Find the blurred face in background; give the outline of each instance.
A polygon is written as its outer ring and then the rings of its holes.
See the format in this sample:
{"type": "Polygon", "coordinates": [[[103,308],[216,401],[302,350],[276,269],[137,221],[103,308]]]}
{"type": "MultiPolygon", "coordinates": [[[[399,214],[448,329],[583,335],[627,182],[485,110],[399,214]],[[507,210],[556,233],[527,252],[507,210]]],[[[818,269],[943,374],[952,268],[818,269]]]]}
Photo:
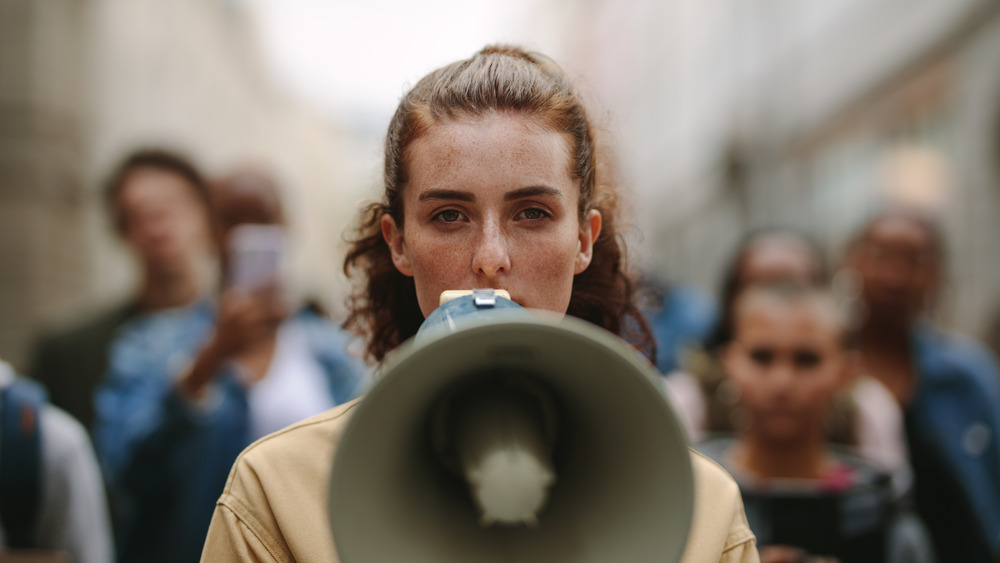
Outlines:
{"type": "Polygon", "coordinates": [[[865,234],[854,246],[850,254],[849,263],[858,276],[862,286],[862,294],[868,309],[869,317],[877,321],[910,322],[923,312],[938,285],[940,274],[940,256],[932,234],[918,221],[901,216],[889,216],[877,220],[871,224],[865,234]]]}
{"type": "Polygon", "coordinates": [[[807,285],[814,285],[820,281],[822,267],[812,248],[801,240],[793,236],[777,234],[763,236],[749,245],[742,258],[739,271],[740,287],[747,287],[755,284],[783,282],[807,285]]]}
{"type": "Polygon", "coordinates": [[[769,443],[792,445],[824,435],[824,424],[834,393],[847,374],[846,356],[842,348],[840,324],[832,304],[815,297],[783,298],[751,289],[738,300],[736,312],[734,340],[725,351],[723,358],[728,375],[740,393],[740,404],[747,416],[747,430],[769,443]]]}
{"type": "Polygon", "coordinates": [[[135,169],[126,176],[117,196],[117,203],[121,219],[120,230],[122,236],[141,262],[147,273],[166,275],[180,273],[194,267],[198,259],[209,253],[209,221],[208,210],[191,185],[181,176],[169,171],[148,167],[135,169]]]}
{"type": "Polygon", "coordinates": [[[593,245],[601,229],[601,213],[591,210],[581,222],[578,207],[580,193],[579,182],[571,176],[568,143],[564,136],[529,117],[506,114],[490,114],[434,124],[407,149],[408,181],[403,193],[403,224],[398,226],[388,213],[382,220],[382,232],[392,251],[393,263],[403,275],[413,276],[420,308],[425,317],[438,306],[439,296],[444,290],[485,288],[506,289],[514,301],[525,307],[565,312],[569,305],[574,277],[590,265],[593,245]]]}

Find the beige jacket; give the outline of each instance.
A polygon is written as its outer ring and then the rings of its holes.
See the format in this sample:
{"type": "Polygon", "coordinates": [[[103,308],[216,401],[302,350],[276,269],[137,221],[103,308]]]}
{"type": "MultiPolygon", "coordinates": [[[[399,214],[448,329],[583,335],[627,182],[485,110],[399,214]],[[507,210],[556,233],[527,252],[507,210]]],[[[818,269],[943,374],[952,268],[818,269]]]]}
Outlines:
{"type": "MultiPolygon", "coordinates": [[[[357,400],[308,419],[261,439],[247,448],[237,460],[215,510],[202,557],[202,562],[338,562],[328,523],[326,490],[332,469],[334,450],[341,437],[357,400]]],[[[754,537],[748,526],[737,486],[730,476],[719,467],[699,454],[691,452],[696,487],[694,520],[682,563],[722,562],[729,563],[750,563],[759,561],[754,537]]]]}

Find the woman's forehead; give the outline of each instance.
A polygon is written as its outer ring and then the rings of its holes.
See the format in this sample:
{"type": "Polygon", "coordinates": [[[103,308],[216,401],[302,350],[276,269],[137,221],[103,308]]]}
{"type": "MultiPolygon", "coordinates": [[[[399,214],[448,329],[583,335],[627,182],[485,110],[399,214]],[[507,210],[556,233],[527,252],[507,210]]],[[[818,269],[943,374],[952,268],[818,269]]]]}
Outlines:
{"type": "Polygon", "coordinates": [[[933,245],[933,236],[924,225],[914,219],[901,216],[885,216],[871,223],[865,233],[864,241],[870,244],[906,244],[923,248],[928,248],[933,245]]]}
{"type": "Polygon", "coordinates": [[[736,331],[738,336],[741,331],[750,328],[759,328],[769,333],[774,327],[794,329],[794,333],[804,337],[809,336],[828,335],[834,339],[838,337],[843,329],[841,318],[835,304],[825,299],[813,296],[789,300],[760,292],[752,291],[739,300],[736,312],[736,331]]]}
{"type": "MultiPolygon", "coordinates": [[[[493,140],[499,144],[529,138],[560,140],[557,146],[563,151],[566,158],[570,155],[570,137],[547,123],[542,117],[519,112],[489,110],[481,114],[460,113],[443,119],[435,119],[424,128],[422,134],[414,140],[413,145],[429,138],[439,141],[450,140],[455,143],[472,140],[479,142],[493,140]]],[[[512,143],[511,148],[520,148],[519,143],[512,143]]]]}
{"type": "Polygon", "coordinates": [[[522,178],[526,181],[549,183],[556,181],[562,182],[570,178],[570,162],[569,147],[564,135],[549,128],[535,126],[531,117],[514,114],[493,114],[477,118],[449,120],[434,124],[412,143],[407,152],[408,183],[425,186],[474,180],[485,182],[484,173],[493,177],[522,178]]]}
{"type": "Polygon", "coordinates": [[[741,264],[742,276],[745,281],[760,281],[758,278],[776,281],[783,279],[806,282],[814,276],[820,267],[819,259],[808,244],[801,240],[791,236],[781,235],[763,237],[751,243],[746,249],[741,264]]]}

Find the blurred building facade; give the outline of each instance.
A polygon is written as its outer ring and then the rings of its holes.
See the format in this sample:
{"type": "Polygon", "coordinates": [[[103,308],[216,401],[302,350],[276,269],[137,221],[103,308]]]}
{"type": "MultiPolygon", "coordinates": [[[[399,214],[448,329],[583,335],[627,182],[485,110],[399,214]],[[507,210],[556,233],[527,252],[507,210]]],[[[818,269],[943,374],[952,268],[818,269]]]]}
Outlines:
{"type": "Polygon", "coordinates": [[[691,0],[618,2],[603,0],[575,3],[553,0],[539,9],[547,21],[559,19],[562,40],[554,53],[569,68],[580,73],[610,112],[623,178],[636,195],[635,215],[643,236],[641,261],[670,278],[715,289],[721,268],[742,233],[756,226],[780,224],[799,228],[817,237],[837,257],[847,237],[879,206],[898,202],[928,208],[941,217],[949,244],[949,275],[942,305],[945,320],[972,334],[981,334],[1000,309],[1000,262],[994,259],[994,241],[1000,240],[1000,21],[1000,4],[994,0],[850,0],[842,2],[800,2],[796,0],[725,0],[707,3],[691,0]]]}
{"type": "Polygon", "coordinates": [[[0,355],[22,369],[30,343],[40,328],[125,298],[135,274],[121,246],[114,239],[104,212],[100,186],[109,170],[128,150],[160,145],[189,154],[210,176],[249,163],[272,170],[286,190],[287,210],[294,227],[292,265],[298,291],[333,299],[337,292],[326,280],[337,279],[336,247],[357,198],[340,173],[346,140],[337,128],[287,99],[270,83],[259,52],[253,23],[241,3],[228,0],[54,0],[50,1],[0,0],[0,288],[0,355]]]}

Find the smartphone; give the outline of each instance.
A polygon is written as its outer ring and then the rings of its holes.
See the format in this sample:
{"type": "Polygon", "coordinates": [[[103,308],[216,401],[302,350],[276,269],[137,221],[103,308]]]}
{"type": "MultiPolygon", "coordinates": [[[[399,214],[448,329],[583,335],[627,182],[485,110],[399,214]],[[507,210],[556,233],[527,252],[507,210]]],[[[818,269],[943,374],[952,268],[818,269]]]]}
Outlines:
{"type": "Polygon", "coordinates": [[[275,225],[265,225],[247,224],[234,227],[230,233],[228,244],[229,260],[227,276],[227,287],[243,290],[251,291],[270,284],[280,285],[286,254],[286,233],[283,227],[275,225]]]}

